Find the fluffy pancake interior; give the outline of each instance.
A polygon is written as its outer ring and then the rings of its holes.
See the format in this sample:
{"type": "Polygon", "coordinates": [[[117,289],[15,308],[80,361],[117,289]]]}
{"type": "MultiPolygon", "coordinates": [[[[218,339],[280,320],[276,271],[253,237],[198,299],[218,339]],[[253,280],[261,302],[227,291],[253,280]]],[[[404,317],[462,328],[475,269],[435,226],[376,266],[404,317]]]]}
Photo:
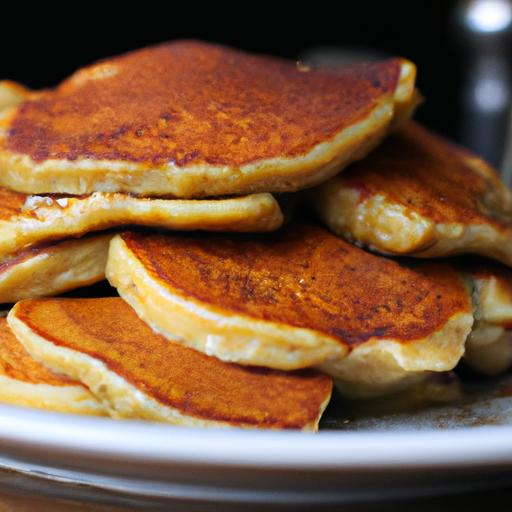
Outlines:
{"type": "Polygon", "coordinates": [[[411,121],[362,162],[357,163],[341,175],[322,185],[311,194],[311,202],[323,220],[336,233],[385,253],[404,254],[423,257],[442,256],[465,252],[476,252],[508,263],[512,262],[512,195],[494,170],[479,158],[447,142],[411,121]]]}
{"type": "Polygon", "coordinates": [[[104,415],[105,411],[100,404],[83,385],[64,376],[52,372],[31,357],[16,338],[8,326],[5,318],[0,318],[0,402],[40,408],[56,411],[98,415],[104,415]]]}
{"type": "Polygon", "coordinates": [[[252,237],[205,237],[150,235],[127,233],[114,239],[111,244],[106,274],[109,280],[147,323],[169,338],[225,360],[285,369],[318,365],[346,383],[371,388],[371,392],[389,392],[397,384],[415,380],[426,371],[445,371],[453,368],[463,354],[465,340],[473,320],[468,291],[458,273],[443,265],[409,266],[364,252],[314,225],[296,224],[272,236],[252,237]]]}
{"type": "Polygon", "coordinates": [[[0,144],[0,183],[12,189],[37,193],[89,193],[93,191],[120,191],[151,195],[175,195],[179,197],[198,197],[266,191],[280,192],[297,190],[318,183],[337,172],[349,162],[362,157],[377,145],[393,123],[410,113],[415,102],[414,88],[415,66],[403,59],[361,64],[342,69],[309,69],[281,60],[250,55],[223,47],[188,41],[179,41],[137,51],[80,70],[54,90],[45,92],[23,103],[1,126],[7,135],[0,144]]]}
{"type": "Polygon", "coordinates": [[[332,384],[329,378],[315,371],[286,372],[228,364],[167,340],[156,334],[119,298],[99,299],[48,299],[20,301],[9,313],[9,323],[29,352],[49,366],[65,373],[87,384],[96,395],[100,397],[114,414],[127,417],[139,417],[166,421],[177,424],[204,426],[238,426],[242,427],[315,429],[321,414],[330,396],[332,384]]]}

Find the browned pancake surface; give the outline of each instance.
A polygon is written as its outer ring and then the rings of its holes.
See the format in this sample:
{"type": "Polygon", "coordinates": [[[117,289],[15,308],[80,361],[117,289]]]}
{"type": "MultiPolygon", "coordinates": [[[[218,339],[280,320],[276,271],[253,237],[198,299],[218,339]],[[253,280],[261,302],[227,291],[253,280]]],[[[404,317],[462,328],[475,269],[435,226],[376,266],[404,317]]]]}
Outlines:
{"type": "Polygon", "coordinates": [[[240,165],[266,158],[294,156],[306,153],[315,145],[331,138],[340,130],[364,118],[383,97],[394,92],[400,73],[400,59],[357,65],[340,70],[313,70],[275,58],[255,56],[220,46],[192,41],[178,41],[144,49],[106,60],[79,71],[54,91],[44,93],[21,105],[12,121],[6,146],[12,151],[29,155],[37,161],[53,158],[73,160],[79,158],[122,160],[156,165],[171,162],[178,166],[201,163],[216,165],[240,165]]]}
{"type": "Polygon", "coordinates": [[[25,202],[28,196],[25,194],[16,192],[0,186],[0,220],[9,220],[12,216],[17,215],[22,212],[25,202]]]}
{"type": "Polygon", "coordinates": [[[46,384],[54,386],[68,386],[71,384],[80,386],[80,384],[64,376],[58,375],[45,368],[43,365],[37,362],[28,354],[12,332],[7,323],[5,318],[0,318],[0,371],[10,378],[29,383],[38,384],[46,384]]]}
{"type": "Polygon", "coordinates": [[[270,236],[251,237],[189,236],[125,233],[122,238],[154,279],[185,298],[194,299],[207,306],[212,306],[225,314],[240,313],[256,318],[324,332],[351,346],[373,338],[390,338],[405,342],[429,336],[457,313],[470,311],[469,299],[458,273],[446,266],[436,264],[410,265],[368,253],[331,234],[320,226],[298,223],[270,236]]]}
{"type": "Polygon", "coordinates": [[[363,160],[352,165],[341,176],[344,182],[359,189],[363,200],[374,194],[384,194],[391,200],[405,206],[438,223],[490,223],[510,226],[510,220],[500,219],[500,211],[504,206],[500,200],[498,191],[503,188],[498,175],[488,166],[467,151],[445,140],[413,122],[410,122],[396,134],[391,136],[376,150],[363,160]]]}
{"type": "Polygon", "coordinates": [[[207,419],[232,423],[281,428],[300,428],[314,421],[318,416],[321,404],[328,398],[332,383],[329,378],[315,371],[286,372],[229,364],[167,340],[153,332],[121,298],[104,298],[99,299],[58,299],[25,301],[18,303],[16,316],[38,334],[57,345],[70,348],[103,361],[110,369],[159,402],[177,409],[184,414],[207,419]]]}

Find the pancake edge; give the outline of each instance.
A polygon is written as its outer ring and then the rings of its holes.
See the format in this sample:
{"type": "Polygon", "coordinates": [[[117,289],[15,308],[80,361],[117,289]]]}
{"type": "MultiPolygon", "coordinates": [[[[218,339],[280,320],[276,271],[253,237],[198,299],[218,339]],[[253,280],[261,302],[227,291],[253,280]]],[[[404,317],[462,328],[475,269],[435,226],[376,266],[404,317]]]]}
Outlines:
{"type": "MultiPolygon", "coordinates": [[[[186,198],[265,192],[291,192],[315,185],[330,178],[351,162],[362,158],[378,145],[389,131],[411,114],[417,99],[414,87],[416,68],[412,62],[402,59],[399,80],[394,92],[384,97],[364,119],[340,130],[331,140],[322,142],[311,148],[309,152],[297,157],[278,157],[263,159],[237,167],[227,166],[191,165],[184,167],[178,167],[172,164],[155,167],[128,161],[79,159],[74,161],[51,159],[38,163],[27,155],[15,153],[5,149],[7,131],[0,132],[0,185],[23,193],[54,193],[87,194],[95,191],[110,192],[129,192],[140,195],[160,196],[167,195],[186,198]],[[395,107],[397,116],[394,124],[395,107]]],[[[8,118],[2,122],[8,125],[8,118]]]]}
{"type": "Polygon", "coordinates": [[[25,100],[31,93],[29,89],[25,88],[22,84],[9,80],[0,80],[0,111],[10,108],[14,107],[18,104],[25,100]]]}
{"type": "MultiPolygon", "coordinates": [[[[276,199],[270,194],[264,193],[224,199],[202,200],[160,199],[134,197],[126,194],[108,194],[97,192],[87,197],[48,198],[53,202],[52,206],[45,205],[45,197],[41,196],[41,204],[28,209],[26,214],[21,213],[6,220],[0,220],[0,257],[17,251],[27,246],[50,240],[81,236],[92,231],[104,230],[125,225],[138,225],[162,228],[178,231],[185,230],[219,231],[226,232],[265,232],[277,230],[283,224],[283,215],[276,199]]],[[[35,200],[40,196],[26,196],[35,200]]]]}
{"type": "Polygon", "coordinates": [[[35,408],[49,411],[84,415],[99,416],[108,416],[104,408],[85,387],[77,385],[58,386],[54,386],[47,384],[38,384],[25,382],[11,378],[5,375],[0,375],[0,403],[35,408]]]}
{"type": "Polygon", "coordinates": [[[98,282],[105,278],[105,268],[107,260],[109,243],[112,233],[92,236],[83,239],[69,240],[46,246],[19,262],[15,262],[0,272],[0,303],[11,303],[25,298],[29,298],[53,295],[98,282]]]}
{"type": "Polygon", "coordinates": [[[475,313],[475,325],[466,343],[466,351],[464,357],[465,363],[474,370],[482,374],[492,376],[498,375],[509,369],[512,365],[512,310],[512,280],[508,280],[502,275],[492,273],[483,275],[469,271],[465,276],[473,288],[473,301],[475,313]]]}
{"type": "MultiPolygon", "coordinates": [[[[255,429],[259,428],[272,429],[272,427],[249,424],[214,421],[182,414],[178,409],[164,405],[141,391],[114,372],[108,369],[104,363],[92,357],[67,347],[60,347],[47,340],[35,332],[25,323],[16,316],[16,305],[8,315],[7,320],[11,328],[30,355],[54,371],[64,373],[69,377],[85,384],[104,406],[113,418],[134,418],[161,421],[176,425],[205,428],[240,428],[255,429]]],[[[330,399],[331,393],[321,405],[317,416],[313,422],[305,425],[301,430],[308,431],[316,431],[322,414],[330,399]]]]}
{"type": "Polygon", "coordinates": [[[390,200],[385,194],[376,193],[360,202],[358,193],[354,187],[344,185],[342,177],[335,177],[309,193],[308,201],[322,222],[334,233],[360,246],[367,247],[373,251],[386,255],[405,255],[420,258],[434,258],[469,253],[490,257],[508,265],[512,265],[512,227],[500,228],[492,222],[465,224],[461,222],[439,223],[398,202],[390,200]]]}
{"type": "Polygon", "coordinates": [[[389,393],[416,380],[418,375],[430,371],[445,371],[453,369],[463,355],[465,342],[473,323],[473,315],[468,303],[468,311],[457,312],[427,337],[405,343],[394,339],[371,339],[354,347],[343,345],[341,341],[319,332],[261,320],[242,315],[220,312],[214,307],[209,307],[174,293],[151,276],[125,243],[119,234],[111,242],[106,272],[107,278],[118,291],[120,295],[153,330],[170,339],[222,360],[286,370],[314,366],[327,373],[337,380],[337,384],[344,382],[345,394],[364,396],[389,393]],[[201,329],[197,334],[198,324],[201,329]]]}
{"type": "Polygon", "coordinates": [[[174,293],[153,278],[124,242],[121,235],[117,235],[111,240],[106,270],[106,276],[112,286],[117,288],[119,294],[152,329],[166,338],[227,362],[260,366],[284,370],[293,370],[314,366],[327,359],[340,355],[345,355],[348,349],[339,341],[325,334],[306,328],[293,327],[285,324],[257,319],[244,315],[225,313],[174,293]],[[198,326],[202,327],[197,335],[198,326]]]}
{"type": "Polygon", "coordinates": [[[440,328],[427,337],[405,343],[389,339],[372,339],[354,347],[345,358],[333,358],[319,365],[319,369],[332,376],[337,388],[343,395],[356,398],[367,398],[396,393],[421,380],[433,372],[446,372],[452,370],[459,362],[464,354],[466,343],[474,321],[472,311],[456,313],[440,328]]]}

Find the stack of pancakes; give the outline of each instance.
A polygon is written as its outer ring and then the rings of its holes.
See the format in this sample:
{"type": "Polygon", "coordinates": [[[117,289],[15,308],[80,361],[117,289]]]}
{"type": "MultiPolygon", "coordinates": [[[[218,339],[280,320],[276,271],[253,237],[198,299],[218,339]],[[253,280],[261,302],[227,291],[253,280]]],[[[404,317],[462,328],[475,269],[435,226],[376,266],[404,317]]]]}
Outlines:
{"type": "Polygon", "coordinates": [[[342,395],[365,398],[404,392],[454,368],[463,359],[476,370],[490,375],[504,371],[512,364],[512,246],[512,196],[495,171],[477,157],[445,141],[410,120],[420,96],[415,89],[415,66],[401,58],[337,68],[316,68],[191,40],[160,45],[99,62],[78,71],[54,89],[33,92],[9,81],[0,84],[0,303],[15,303],[0,327],[0,400],[56,410],[156,420],[182,425],[315,430],[331,395],[333,380],[342,395]],[[106,278],[121,297],[75,298],[44,298],[106,278]],[[476,252],[480,257],[445,257],[476,252]]]}

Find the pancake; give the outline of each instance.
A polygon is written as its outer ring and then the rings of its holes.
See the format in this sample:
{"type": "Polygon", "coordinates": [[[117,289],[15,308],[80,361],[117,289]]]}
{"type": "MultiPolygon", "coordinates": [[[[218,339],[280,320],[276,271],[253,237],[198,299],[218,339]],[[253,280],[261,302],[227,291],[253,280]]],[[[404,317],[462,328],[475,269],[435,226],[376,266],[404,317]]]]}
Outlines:
{"type": "Polygon", "coordinates": [[[0,264],[0,303],[12,303],[25,298],[54,295],[77,288],[89,285],[104,279],[109,244],[112,233],[101,235],[94,235],[80,239],[57,242],[31,247],[5,259],[0,264]]]}
{"type": "Polygon", "coordinates": [[[437,264],[409,265],[365,252],[313,224],[295,223],[274,234],[255,236],[194,236],[127,233],[115,237],[111,243],[106,273],[108,279],[121,295],[152,328],[166,337],[226,361],[288,370],[318,365],[337,379],[343,393],[364,395],[390,392],[419,378],[429,371],[448,371],[455,366],[464,352],[464,343],[473,322],[469,293],[458,272],[448,266],[437,264]]]}
{"type": "Polygon", "coordinates": [[[418,100],[414,90],[415,66],[402,58],[354,65],[341,69],[314,69],[304,65],[269,57],[255,56],[221,46],[193,41],[177,41],[147,48],[105,60],[79,70],[53,90],[43,92],[21,104],[0,122],[0,186],[27,193],[59,193],[126,192],[150,196],[171,195],[184,198],[253,193],[294,191],[320,182],[335,174],[349,162],[362,157],[378,144],[390,127],[409,115],[418,100]]]}
{"type": "Polygon", "coordinates": [[[310,200],[320,216],[333,232],[383,253],[424,257],[448,256],[460,253],[477,253],[512,265],[512,195],[494,170],[480,158],[446,141],[417,124],[410,122],[395,135],[390,136],[375,152],[340,175],[316,188],[310,200]]]}
{"type": "Polygon", "coordinates": [[[463,264],[461,268],[470,280],[473,290],[473,299],[475,311],[475,324],[466,344],[465,362],[478,372],[490,375],[497,375],[509,369],[512,365],[512,269],[500,264],[482,260],[472,260],[463,264]]]}
{"type": "Polygon", "coordinates": [[[20,103],[28,97],[30,93],[30,91],[20,84],[9,80],[2,80],[0,83],[0,111],[9,108],[13,107],[20,103]]]}
{"type": "Polygon", "coordinates": [[[227,199],[195,200],[160,199],[141,198],[119,193],[95,193],[84,196],[40,196],[28,195],[0,188],[0,258],[30,245],[63,238],[80,236],[89,232],[130,224],[177,230],[248,231],[270,231],[278,228],[284,219],[276,200],[269,194],[259,194],[227,199]]]}
{"type": "Polygon", "coordinates": [[[179,425],[206,427],[236,427],[316,430],[320,416],[331,395],[332,383],[328,377],[315,371],[286,372],[228,364],[167,340],[153,332],[122,299],[116,297],[97,299],[35,299],[18,302],[8,315],[9,324],[30,354],[51,368],[83,382],[100,398],[113,416],[157,420],[179,425]]]}
{"type": "Polygon", "coordinates": [[[98,415],[105,415],[106,411],[88,390],[81,384],[62,375],[55,374],[33,359],[30,356],[16,338],[8,326],[5,318],[0,318],[0,402],[55,411],[81,414],[98,415]]]}

